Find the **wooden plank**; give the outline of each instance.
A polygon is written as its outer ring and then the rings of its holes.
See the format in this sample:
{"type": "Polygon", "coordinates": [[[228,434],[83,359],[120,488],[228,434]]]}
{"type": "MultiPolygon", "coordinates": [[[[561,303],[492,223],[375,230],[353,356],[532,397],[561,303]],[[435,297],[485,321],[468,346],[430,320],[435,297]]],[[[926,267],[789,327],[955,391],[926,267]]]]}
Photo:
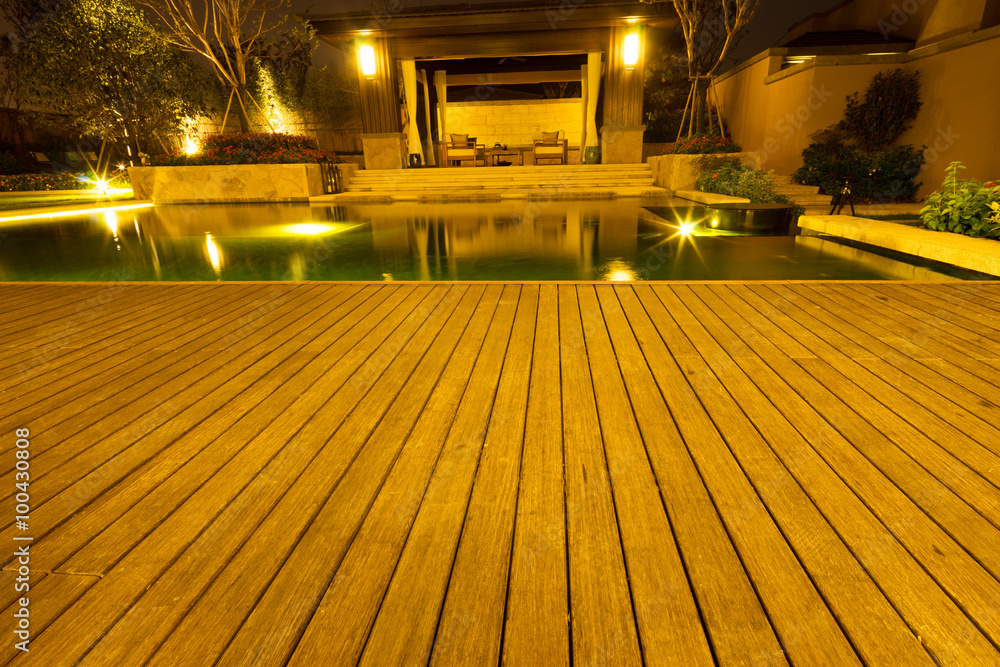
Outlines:
{"type": "MultiPolygon", "coordinates": [[[[428,661],[432,646],[457,641],[460,637],[435,635],[468,505],[473,482],[479,463],[513,327],[520,331],[533,328],[534,304],[529,309],[519,308],[520,286],[507,286],[504,292],[433,475],[430,481],[361,656],[359,664],[397,664],[428,661]]],[[[481,572],[484,577],[495,573],[481,572]]]]}
{"type": "MultiPolygon", "coordinates": [[[[688,372],[686,384],[683,372],[677,368],[661,371],[664,391],[676,392],[673,386],[689,384],[725,438],[725,444],[717,438],[707,438],[702,434],[713,431],[713,422],[692,425],[699,430],[698,442],[714,442],[715,446],[705,448],[704,460],[712,462],[705,475],[725,474],[717,465],[734,457],[786,537],[807,572],[863,660],[874,664],[896,660],[911,664],[928,664],[932,662],[915,637],[809,498],[770,449],[761,432],[777,432],[777,441],[799,436],[768,400],[740,373],[732,373],[737,365],[704,333],[696,337],[702,347],[704,360],[688,356],[679,360],[688,372]],[[716,376],[707,363],[709,359],[730,374],[716,376]],[[743,412],[757,416],[752,423],[743,412]],[[729,395],[738,393],[739,404],[729,395]]],[[[652,357],[647,353],[650,365],[666,363],[669,357],[662,353],[652,357]]],[[[793,572],[796,564],[789,564],[793,572]]]]}
{"type": "Polygon", "coordinates": [[[446,665],[463,662],[498,664],[500,656],[518,490],[538,300],[538,286],[524,286],[521,290],[517,309],[475,477],[436,632],[431,664],[446,665]]]}
{"type": "MultiPolygon", "coordinates": [[[[269,436],[274,443],[284,443],[363,363],[425,297],[430,288],[393,288],[384,300],[351,329],[350,335],[339,338],[328,355],[310,365],[249,412],[218,438],[219,442],[203,450],[102,532],[98,538],[90,542],[59,567],[64,572],[104,572],[126,554],[132,546],[145,539],[148,531],[162,529],[161,521],[177,516],[169,514],[176,508],[188,506],[191,494],[209,495],[213,507],[220,503],[203,484],[213,477],[226,481],[223,487],[236,493],[222,471],[233,470],[236,480],[248,473],[238,466],[241,461],[252,471],[266,465],[277,445],[266,442],[269,436]]],[[[190,436],[197,442],[204,443],[204,434],[194,433],[190,436]]]]}
{"type": "MultiPolygon", "coordinates": [[[[733,455],[718,436],[708,438],[703,435],[687,440],[692,455],[742,561],[759,595],[790,662],[803,662],[807,664],[853,664],[859,662],[855,652],[827,605],[799,561],[733,455]]],[[[688,337],[696,348],[704,346],[707,340],[688,337]]],[[[720,430],[733,429],[734,424],[719,424],[720,430]]],[[[664,303],[672,314],[680,309],[664,303]]],[[[661,296],[666,291],[654,287],[654,292],[661,296]]]]}
{"type": "Polygon", "coordinates": [[[839,334],[829,331],[829,342],[792,320],[769,309],[769,305],[743,286],[727,286],[722,288],[696,287],[694,292],[711,294],[753,324],[753,330],[773,342],[789,337],[814,351],[818,357],[936,443],[943,450],[993,484],[1000,484],[1000,456],[983,447],[970,434],[986,441],[1000,441],[1000,431],[984,422],[977,427],[977,418],[920,383],[910,376],[876,358],[871,358],[859,363],[840,352],[836,344],[839,334]],[[762,317],[762,309],[771,311],[769,317],[762,317]]]}
{"type": "MultiPolygon", "coordinates": [[[[45,641],[39,637],[67,607],[71,605],[100,580],[95,576],[86,576],[50,574],[38,576],[33,573],[29,591],[24,595],[29,598],[30,624],[30,637],[29,652],[25,655],[13,645],[18,641],[11,631],[7,641],[0,644],[0,660],[9,665],[19,657],[22,659],[13,664],[23,664],[34,658],[38,649],[45,641]]],[[[12,605],[4,607],[2,614],[5,619],[12,619],[18,603],[14,601],[12,605]]],[[[6,580],[6,574],[0,580],[6,580]]]]}
{"type": "MultiPolygon", "coordinates": [[[[289,664],[314,665],[326,661],[332,664],[356,664],[362,652],[427,487],[459,407],[481,350],[492,324],[503,288],[495,284],[489,286],[411,433],[396,436],[405,439],[402,449],[362,525],[353,540],[295,649],[289,664]]],[[[266,643],[266,637],[238,635],[219,664],[239,662],[247,652],[244,642],[266,643]]]]}
{"type": "Polygon", "coordinates": [[[983,364],[962,355],[952,355],[953,350],[942,345],[922,334],[892,330],[895,322],[879,313],[877,308],[858,308],[856,303],[829,290],[818,286],[789,285],[782,288],[784,294],[789,293],[802,301],[813,315],[831,327],[850,326],[869,335],[870,340],[874,340],[932,369],[958,383],[979,397],[976,401],[982,407],[1000,407],[1000,400],[996,404],[989,402],[990,397],[995,399],[995,384],[974,374],[983,364]],[[949,362],[941,361],[940,353],[948,356],[949,362]]]}
{"type": "MultiPolygon", "coordinates": [[[[246,602],[253,604],[297,542],[317,565],[303,571],[293,567],[306,596],[318,600],[326,579],[310,576],[310,570],[322,568],[324,540],[302,545],[299,539],[350,467],[357,465],[362,448],[468,289],[443,285],[411,314],[396,333],[366,362],[286,444],[285,451],[301,447],[319,450],[298,472],[292,472],[274,508],[267,510],[249,487],[243,495],[253,500],[244,513],[236,514],[227,509],[143,595],[141,602],[118,620],[92,650],[107,662],[146,661],[224,567],[235,574],[228,581],[242,593],[239,604],[215,607],[216,624],[238,629],[246,617],[246,602]],[[153,628],[140,607],[165,607],[153,628]],[[240,542],[230,535],[236,525],[246,526],[247,541],[237,550],[240,542]],[[240,585],[245,579],[261,579],[257,584],[240,585]]],[[[349,493],[351,503],[357,503],[355,519],[340,529],[352,536],[378,488],[379,474],[362,477],[371,486],[368,493],[349,493]]],[[[321,521],[314,529],[326,539],[337,526],[321,521]]],[[[261,473],[272,476],[267,484],[282,487],[278,480],[285,462],[279,468],[261,473]]],[[[303,598],[295,597],[288,606],[289,591],[285,589],[281,606],[300,607],[303,598]]],[[[367,447],[370,456],[386,456],[381,446],[376,453],[367,447]]],[[[357,485],[346,487],[358,492],[357,485]]]]}
{"type": "MultiPolygon", "coordinates": [[[[186,448],[190,443],[219,434],[273,391],[294,376],[313,356],[297,354],[298,336],[308,335],[311,325],[335,322],[367,297],[357,288],[342,291],[323,289],[319,299],[301,304],[309,309],[307,314],[298,313],[283,327],[281,337],[288,337],[285,345],[251,364],[249,358],[240,356],[239,362],[224,365],[226,372],[208,376],[192,384],[171,398],[175,402],[191,402],[150,434],[144,428],[133,434],[136,444],[125,447],[132,440],[122,433],[120,441],[107,440],[87,450],[86,455],[94,457],[88,467],[79,456],[46,477],[45,497],[52,497],[51,502],[38,502],[33,511],[38,525],[57,528],[45,536],[45,548],[41,553],[42,561],[58,564],[81,546],[86,534],[98,528],[85,517],[99,517],[101,529],[117,518],[157,484],[197,453],[186,448]],[[96,496],[112,488],[113,502],[96,496]],[[131,480],[124,488],[113,486],[126,478],[131,480]],[[140,486],[131,485],[139,479],[146,480],[140,486]],[[150,480],[149,470],[156,470],[156,475],[150,480]],[[196,432],[192,431],[200,422],[202,427],[196,432]],[[82,533],[79,527],[84,524],[88,527],[82,533]],[[93,499],[97,506],[85,505],[93,499]],[[212,422],[203,423],[211,415],[212,422]],[[59,525],[68,516],[67,524],[59,525]]],[[[376,288],[367,288],[369,296],[376,288]]]]}
{"type": "MultiPolygon", "coordinates": [[[[612,487],[644,661],[656,664],[711,664],[713,660],[686,573],[650,461],[654,443],[645,443],[636,422],[642,403],[634,411],[621,374],[638,362],[634,359],[624,359],[612,345],[608,332],[609,324],[602,316],[602,308],[592,286],[578,286],[577,293],[583,320],[583,329],[612,487]]],[[[628,324],[618,320],[616,330],[619,345],[628,324]]],[[[670,446],[683,447],[675,430],[670,428],[670,446]]]]}
{"type": "Polygon", "coordinates": [[[564,496],[564,459],[561,414],[561,394],[559,360],[558,291],[555,285],[542,285],[539,291],[538,305],[525,426],[508,588],[502,662],[508,665],[570,665],[570,650],[565,501],[564,496]]]}
{"type": "MultiPolygon", "coordinates": [[[[967,432],[973,432],[979,443],[1000,442],[1000,430],[984,419],[963,406],[995,407],[981,396],[960,383],[954,376],[962,374],[960,369],[953,369],[953,374],[945,375],[932,366],[914,360],[900,349],[880,340],[853,321],[849,322],[837,315],[848,315],[834,304],[829,304],[833,310],[818,307],[786,286],[747,286],[746,290],[775,307],[777,312],[792,319],[800,325],[852,359],[870,364],[875,358],[880,359],[881,376],[898,388],[906,386],[906,378],[913,378],[938,393],[939,398],[926,404],[940,416],[944,412],[952,416],[956,424],[960,423],[967,432]],[[938,410],[938,401],[945,407],[938,410]]],[[[876,327],[865,327],[876,331],[876,327]]]]}
{"type": "MultiPolygon", "coordinates": [[[[592,378],[585,356],[587,351],[580,308],[575,287],[563,285],[559,289],[560,360],[562,377],[562,406],[565,465],[572,650],[573,659],[583,664],[605,664],[628,665],[641,664],[641,654],[630,596],[616,509],[601,434],[592,378]]],[[[600,314],[587,313],[590,318],[600,314]]]]}
{"type": "MultiPolygon", "coordinates": [[[[440,377],[484,292],[485,286],[474,286],[466,290],[456,290],[442,306],[448,319],[432,322],[435,338],[411,374],[395,363],[389,372],[406,382],[380,421],[369,404],[354,411],[336,436],[338,450],[365,444],[328,497],[310,501],[308,497],[331,483],[321,479],[329,476],[329,466],[313,463],[289,494],[189,611],[152,659],[152,664],[177,664],[178,660],[212,664],[229,645],[235,655],[253,655],[261,662],[285,663],[364,518],[378,494],[406,438],[440,377]],[[271,622],[276,612],[285,620],[277,630],[271,622]],[[301,507],[317,507],[316,515],[302,512],[301,507]],[[304,534],[295,536],[294,528],[301,523],[304,534]],[[455,296],[463,299],[453,309],[455,296]],[[280,556],[290,551],[287,560],[280,556]]],[[[382,393],[384,382],[372,392],[382,393]]]]}
{"type": "MultiPolygon", "coordinates": [[[[25,338],[32,331],[58,321],[60,314],[72,309],[82,308],[96,297],[103,297],[111,291],[108,286],[82,284],[78,286],[42,286],[17,300],[11,305],[18,310],[11,313],[12,317],[6,318],[0,325],[0,343],[10,344],[17,339],[25,338]]],[[[126,283],[119,283],[116,287],[121,290],[126,287],[126,283]]]]}
{"type": "Polygon", "coordinates": [[[981,336],[1000,347],[1000,323],[997,319],[997,312],[993,309],[984,309],[972,303],[956,303],[954,299],[935,294],[927,290],[905,284],[899,285],[872,285],[871,290],[906,304],[910,307],[930,313],[935,317],[944,319],[969,331],[981,336]]]}
{"type": "MultiPolygon", "coordinates": [[[[56,660],[55,656],[79,655],[107,632],[123,614],[133,607],[144,591],[169,568],[191,543],[191,536],[205,531],[206,540],[228,539],[232,548],[238,548],[257,524],[252,514],[269,510],[315,454],[317,441],[288,443],[288,434],[297,432],[362,365],[383,342],[395,335],[395,345],[407,339],[428,313],[421,308],[411,317],[419,303],[428,298],[432,304],[440,300],[444,292],[426,287],[404,288],[395,290],[407,294],[407,299],[350,351],[311,391],[304,394],[274,420],[219,472],[214,483],[198,489],[135,548],[117,562],[104,560],[92,551],[85,559],[78,556],[71,560],[97,571],[106,570],[106,576],[53,624],[53,628],[74,627],[74,632],[57,629],[51,641],[42,643],[38,655],[40,660],[56,660]],[[81,618],[87,619],[86,628],[80,631],[81,618]]],[[[197,566],[199,558],[209,558],[211,552],[190,553],[186,565],[197,566]]],[[[119,545],[102,545],[113,552],[119,545]]]]}
{"type": "Polygon", "coordinates": [[[697,397],[688,389],[669,352],[679,359],[698,356],[693,346],[647,286],[636,286],[635,290],[615,290],[621,304],[617,308],[606,290],[599,291],[617,353],[622,361],[626,383],[688,573],[715,657],[724,664],[747,659],[756,664],[782,664],[786,662],[781,646],[691,454],[688,443],[720,438],[697,397]],[[640,354],[649,368],[644,370],[639,359],[640,354]],[[627,335],[630,327],[635,339],[627,335]],[[670,350],[663,343],[669,340],[670,350]]]}
{"type": "MultiPolygon", "coordinates": [[[[727,334],[715,317],[688,318],[685,305],[667,295],[669,308],[683,323],[685,333],[693,340],[703,341],[709,368],[697,357],[678,358],[693,386],[709,391],[713,384],[708,373],[714,373],[769,442],[793,475],[908,623],[909,628],[938,656],[989,655],[992,648],[977,629],[903,546],[899,544],[879,518],[890,527],[897,521],[921,550],[929,550],[943,534],[831,426],[773,370],[756,357],[732,357],[719,348],[732,344],[733,334],[727,334]],[[771,405],[751,398],[764,393],[771,405]],[[774,406],[781,410],[780,418],[775,413],[774,406]],[[870,506],[880,517],[873,516],[870,506]]],[[[862,605],[853,619],[846,613],[839,615],[855,635],[869,633],[856,625],[867,620],[870,589],[859,584],[856,601],[862,605]]],[[[821,568],[827,553],[820,549],[821,531],[813,536],[805,534],[800,551],[811,570],[818,566],[807,555],[815,551],[821,568]]],[[[914,652],[892,624],[894,634],[886,635],[899,641],[901,654],[914,652]]],[[[881,651],[880,647],[858,642],[863,655],[881,651]]],[[[675,338],[665,337],[668,347],[675,338]]]]}
{"type": "MultiPolygon", "coordinates": [[[[800,359],[796,362],[835,395],[849,402],[853,411],[873,424],[906,454],[943,484],[954,492],[952,506],[957,513],[968,517],[968,521],[952,527],[952,534],[979,559],[984,566],[996,575],[1000,570],[1000,532],[992,526],[1000,525],[1000,508],[997,503],[997,488],[956,459],[933,440],[888,409],[826,361],[819,359],[800,359]],[[969,505],[979,512],[970,511],[969,505]]],[[[771,330],[758,318],[751,324],[739,313],[722,302],[705,286],[695,286],[691,288],[710,309],[722,316],[734,328],[739,323],[739,334],[744,341],[749,339],[748,329],[759,327],[771,330]]],[[[771,347],[770,342],[757,345],[765,349],[771,347]]]]}
{"type": "MultiPolygon", "coordinates": [[[[153,410],[161,410],[160,419],[165,417],[169,408],[169,395],[161,396],[154,391],[160,378],[155,376],[147,382],[153,386],[130,402],[133,412],[118,411],[107,414],[108,406],[94,405],[82,407],[79,403],[87,405],[86,392],[72,399],[64,398],[75,411],[71,420],[60,429],[67,436],[62,440],[45,440],[39,443],[38,453],[33,455],[33,472],[40,476],[62,464],[80,452],[102,441],[129,424],[143,424],[146,420],[141,418],[144,414],[153,410]]],[[[50,415],[43,411],[36,413],[29,411],[17,413],[12,419],[27,419],[35,430],[42,431],[55,426],[60,416],[49,419],[50,415]]],[[[176,333],[178,344],[183,344],[188,339],[196,339],[213,329],[211,322],[203,322],[196,330],[176,333]]],[[[107,399],[112,406],[120,404],[124,394],[118,393],[107,399]]],[[[70,384],[65,389],[71,396],[76,389],[70,384]]],[[[164,323],[164,335],[169,335],[169,324],[164,323]]],[[[146,423],[144,429],[152,428],[156,423],[146,423]]],[[[233,311],[223,311],[221,315],[234,315],[233,311]]],[[[66,378],[78,379],[74,373],[66,378]]],[[[250,304],[242,304],[243,308],[251,308],[250,304]]]]}
{"type": "MultiPolygon", "coordinates": [[[[997,599],[1000,594],[997,581],[987,571],[947,534],[942,533],[937,523],[954,534],[962,535],[962,544],[977,544],[977,530],[993,530],[985,520],[891,443],[852,410],[853,406],[843,403],[828,382],[815,379],[765,341],[757,347],[762,360],[775,369],[794,390],[804,397],[860,451],[875,464],[919,506],[925,509],[937,522],[920,527],[926,532],[919,540],[909,541],[908,529],[915,524],[924,522],[927,517],[913,511],[885,514],[880,517],[920,560],[942,588],[966,610],[990,609],[989,599],[997,599]]],[[[743,346],[741,332],[745,326],[741,318],[721,307],[714,313],[691,295],[689,288],[675,288],[676,292],[683,293],[683,306],[691,308],[696,320],[706,324],[722,347],[732,346],[739,349],[743,346]]],[[[975,618],[981,630],[995,642],[1000,616],[981,615],[975,618]]],[[[741,366],[752,358],[733,356],[741,366]]],[[[673,293],[662,290],[659,295],[669,298],[673,293]]],[[[803,364],[811,360],[798,360],[803,364]]]]}

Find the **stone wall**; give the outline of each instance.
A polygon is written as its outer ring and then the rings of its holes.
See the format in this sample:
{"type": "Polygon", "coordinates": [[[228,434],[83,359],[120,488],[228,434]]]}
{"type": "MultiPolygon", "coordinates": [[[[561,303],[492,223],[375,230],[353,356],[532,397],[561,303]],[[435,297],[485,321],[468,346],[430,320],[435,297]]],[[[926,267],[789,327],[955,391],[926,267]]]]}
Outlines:
{"type": "MultiPolygon", "coordinates": [[[[273,202],[306,201],[311,197],[324,194],[319,164],[253,164],[240,165],[158,167],[129,167],[128,171],[136,199],[151,200],[155,203],[243,202],[273,202]]],[[[353,164],[346,168],[353,172],[353,164]]],[[[349,182],[349,174],[345,174],[345,180],[349,182]]]]}
{"type": "Polygon", "coordinates": [[[541,132],[563,131],[570,147],[579,147],[583,124],[581,98],[537,100],[448,102],[446,126],[448,133],[458,133],[476,137],[477,143],[490,148],[497,142],[510,146],[530,146],[535,139],[541,139],[541,132]]]}
{"type": "MultiPolygon", "coordinates": [[[[700,159],[708,156],[679,154],[677,155],[663,155],[650,157],[646,160],[650,165],[656,186],[672,190],[694,190],[696,182],[701,173],[698,167],[700,159]]],[[[751,168],[760,169],[763,156],[759,153],[745,153],[715,154],[709,157],[718,158],[732,158],[751,168]]]]}

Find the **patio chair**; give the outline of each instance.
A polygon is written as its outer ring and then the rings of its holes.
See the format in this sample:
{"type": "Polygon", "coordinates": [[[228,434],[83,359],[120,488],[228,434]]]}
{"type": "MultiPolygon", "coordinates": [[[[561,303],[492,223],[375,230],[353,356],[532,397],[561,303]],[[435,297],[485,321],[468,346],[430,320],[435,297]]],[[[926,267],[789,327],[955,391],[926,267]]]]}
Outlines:
{"type": "Polygon", "coordinates": [[[538,164],[538,159],[553,160],[558,160],[558,164],[567,164],[568,154],[568,146],[567,141],[563,136],[563,130],[555,132],[542,132],[542,139],[536,139],[533,143],[533,158],[534,164],[538,164]]]}
{"type": "Polygon", "coordinates": [[[452,162],[457,162],[460,167],[463,162],[471,161],[473,166],[477,166],[479,149],[485,149],[485,146],[477,145],[475,136],[470,138],[467,134],[449,134],[449,141],[444,144],[444,162],[446,166],[452,166],[452,162]]]}

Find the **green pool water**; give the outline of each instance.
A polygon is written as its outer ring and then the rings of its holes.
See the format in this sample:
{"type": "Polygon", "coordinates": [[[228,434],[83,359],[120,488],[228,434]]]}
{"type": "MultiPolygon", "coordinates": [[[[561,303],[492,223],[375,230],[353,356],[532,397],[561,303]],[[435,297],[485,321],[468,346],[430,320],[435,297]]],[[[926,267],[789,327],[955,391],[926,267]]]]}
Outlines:
{"type": "Polygon", "coordinates": [[[701,211],[676,200],[654,202],[624,199],[574,202],[518,201],[485,203],[316,205],[301,204],[173,205],[62,218],[4,222],[0,228],[0,281],[22,281],[409,280],[658,280],[963,279],[977,276],[846,245],[824,238],[801,236],[741,236],[711,232],[697,225],[701,211]],[[679,225],[689,222],[692,233],[680,233],[679,225]]]}

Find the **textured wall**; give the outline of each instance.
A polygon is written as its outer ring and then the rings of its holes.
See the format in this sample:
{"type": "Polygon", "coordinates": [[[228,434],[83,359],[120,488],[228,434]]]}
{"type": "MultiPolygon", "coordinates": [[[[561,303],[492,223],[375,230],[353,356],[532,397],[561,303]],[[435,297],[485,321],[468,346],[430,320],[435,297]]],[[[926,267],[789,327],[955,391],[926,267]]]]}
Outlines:
{"type": "Polygon", "coordinates": [[[541,139],[541,133],[562,130],[570,146],[577,146],[582,130],[583,112],[579,98],[553,100],[448,102],[446,127],[449,133],[460,133],[476,137],[478,143],[490,148],[497,142],[511,146],[530,146],[535,139],[541,139]]]}

